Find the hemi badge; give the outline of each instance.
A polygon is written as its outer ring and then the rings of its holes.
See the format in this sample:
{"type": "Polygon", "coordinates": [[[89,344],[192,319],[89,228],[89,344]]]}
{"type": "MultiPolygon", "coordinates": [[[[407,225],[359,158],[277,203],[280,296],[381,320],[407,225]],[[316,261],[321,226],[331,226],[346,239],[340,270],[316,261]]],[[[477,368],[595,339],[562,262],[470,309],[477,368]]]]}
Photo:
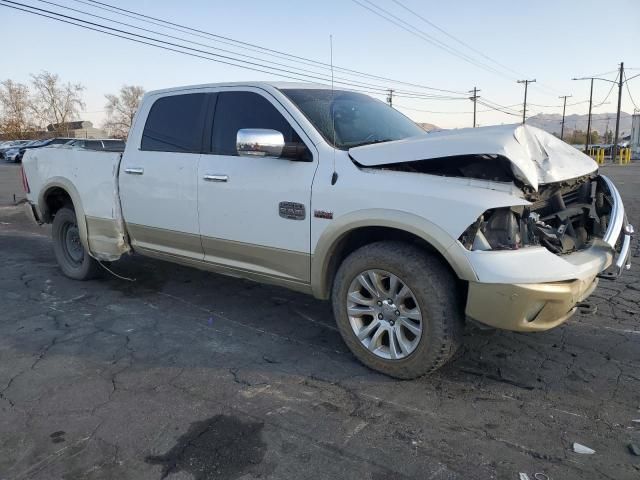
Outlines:
{"type": "Polygon", "coordinates": [[[333,212],[321,210],[315,210],[314,213],[314,217],[318,218],[327,219],[333,219],[333,212]]]}

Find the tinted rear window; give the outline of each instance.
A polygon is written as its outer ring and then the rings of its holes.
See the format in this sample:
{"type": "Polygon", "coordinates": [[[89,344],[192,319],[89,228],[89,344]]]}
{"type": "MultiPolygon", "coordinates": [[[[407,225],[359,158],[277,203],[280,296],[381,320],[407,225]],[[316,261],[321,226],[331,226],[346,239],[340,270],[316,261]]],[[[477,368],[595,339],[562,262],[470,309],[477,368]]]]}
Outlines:
{"type": "Polygon", "coordinates": [[[188,94],[163,97],[157,100],[153,105],[149,113],[142,136],[141,149],[149,151],[180,152],[200,153],[202,144],[202,134],[207,103],[207,94],[203,93],[188,94]]]}

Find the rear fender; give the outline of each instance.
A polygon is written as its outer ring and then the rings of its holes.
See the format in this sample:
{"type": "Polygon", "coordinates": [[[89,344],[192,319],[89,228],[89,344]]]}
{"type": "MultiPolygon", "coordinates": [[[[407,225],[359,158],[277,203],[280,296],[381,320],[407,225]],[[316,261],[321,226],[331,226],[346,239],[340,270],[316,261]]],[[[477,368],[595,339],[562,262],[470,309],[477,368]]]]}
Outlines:
{"type": "Polygon", "coordinates": [[[46,201],[48,196],[52,189],[59,188],[65,191],[71,199],[76,215],[80,237],[83,247],[89,251],[88,233],[85,213],[81,202],[79,193],[71,181],[63,177],[53,177],[41,188],[37,203],[39,212],[41,213],[41,218],[46,222],[52,222],[53,217],[49,209],[46,201]]]}

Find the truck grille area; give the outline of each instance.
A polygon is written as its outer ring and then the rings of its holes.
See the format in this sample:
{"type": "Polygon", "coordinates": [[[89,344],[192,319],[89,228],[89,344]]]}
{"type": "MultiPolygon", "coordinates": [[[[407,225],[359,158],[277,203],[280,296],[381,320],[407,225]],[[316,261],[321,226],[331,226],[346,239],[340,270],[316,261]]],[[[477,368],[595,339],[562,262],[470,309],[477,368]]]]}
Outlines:
{"type": "Polygon", "coordinates": [[[595,239],[604,237],[608,227],[613,208],[613,199],[606,182],[598,175],[589,175],[577,179],[541,186],[539,191],[525,191],[525,199],[532,203],[527,206],[521,206],[488,210],[460,236],[459,240],[468,250],[494,250],[517,249],[529,246],[543,246],[555,254],[566,254],[589,247],[595,239]]]}
{"type": "Polygon", "coordinates": [[[534,194],[528,194],[532,205],[523,210],[520,223],[523,245],[541,245],[558,255],[568,253],[586,248],[594,238],[602,237],[607,228],[611,211],[612,201],[606,190],[597,177],[584,177],[571,182],[567,182],[545,186],[534,194]]]}

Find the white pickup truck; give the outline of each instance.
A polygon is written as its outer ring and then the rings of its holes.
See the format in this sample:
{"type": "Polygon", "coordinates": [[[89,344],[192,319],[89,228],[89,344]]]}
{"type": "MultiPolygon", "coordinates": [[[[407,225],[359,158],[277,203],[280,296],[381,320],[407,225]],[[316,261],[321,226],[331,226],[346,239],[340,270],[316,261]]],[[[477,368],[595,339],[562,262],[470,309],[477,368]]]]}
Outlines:
{"type": "Polygon", "coordinates": [[[335,319],[346,344],[361,361],[372,368],[399,378],[413,378],[434,371],[451,357],[459,345],[465,318],[495,328],[533,332],[553,328],[568,319],[596,286],[599,277],[613,278],[628,266],[631,234],[619,193],[590,158],[540,129],[517,125],[458,130],[426,134],[410,120],[383,103],[362,94],[309,85],[274,83],[235,83],[175,88],[147,93],[136,116],[124,153],[86,151],[62,147],[28,150],[22,164],[30,210],[38,222],[53,223],[54,252],[66,276],[83,281],[98,274],[102,260],[110,262],[132,252],[222,273],[285,286],[332,301],[335,319]]]}

